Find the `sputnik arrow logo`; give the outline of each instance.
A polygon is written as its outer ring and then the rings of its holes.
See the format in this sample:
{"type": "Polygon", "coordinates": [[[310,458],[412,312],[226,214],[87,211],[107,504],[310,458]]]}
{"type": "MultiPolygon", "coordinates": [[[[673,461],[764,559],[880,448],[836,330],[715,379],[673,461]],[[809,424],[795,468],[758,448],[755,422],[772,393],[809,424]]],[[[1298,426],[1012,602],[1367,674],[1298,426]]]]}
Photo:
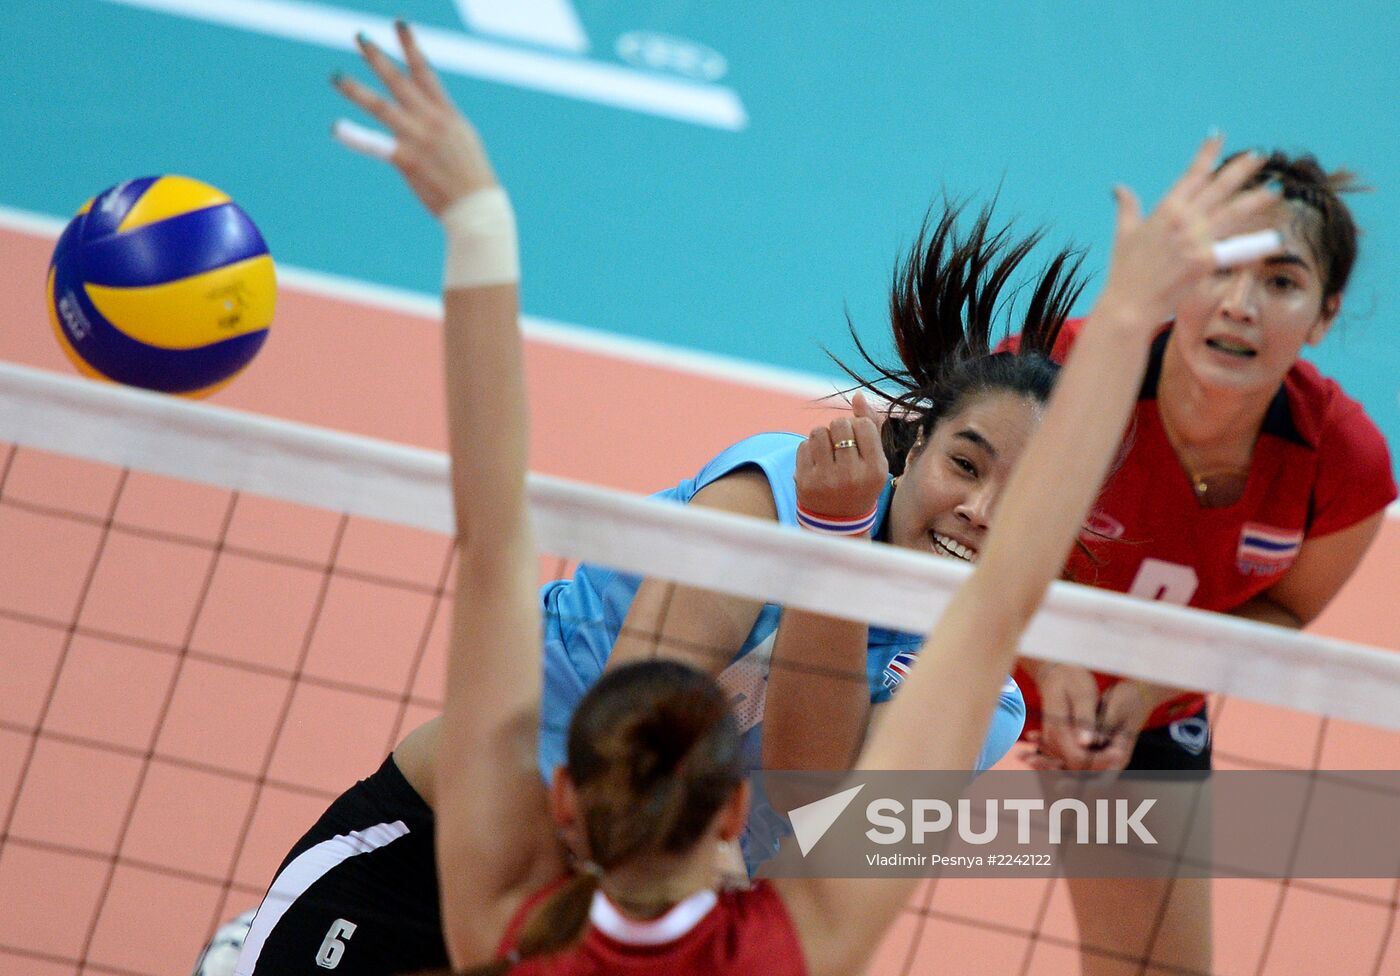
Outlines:
{"type": "Polygon", "coordinates": [[[863,788],[865,783],[791,810],[789,816],[801,854],[805,857],[830,828],[863,788]]]}

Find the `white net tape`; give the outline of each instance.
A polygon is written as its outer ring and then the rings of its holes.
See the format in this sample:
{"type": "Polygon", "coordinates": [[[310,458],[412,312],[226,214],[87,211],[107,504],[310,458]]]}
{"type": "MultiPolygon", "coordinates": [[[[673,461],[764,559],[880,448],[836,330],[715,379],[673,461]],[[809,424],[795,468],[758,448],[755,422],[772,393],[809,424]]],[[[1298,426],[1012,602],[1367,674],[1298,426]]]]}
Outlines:
{"type": "MultiPolygon", "coordinates": [[[[0,363],[0,441],[444,533],[452,532],[447,459],[442,453],[0,363]]],[[[646,575],[916,632],[930,628],[968,567],[885,546],[854,546],[726,514],[670,504],[535,474],[528,487],[541,550],[646,575]]],[[[1400,730],[1400,656],[1387,651],[1068,584],[1056,584],[1022,644],[1028,654],[1146,680],[1211,691],[1328,716],[1400,730]]]]}

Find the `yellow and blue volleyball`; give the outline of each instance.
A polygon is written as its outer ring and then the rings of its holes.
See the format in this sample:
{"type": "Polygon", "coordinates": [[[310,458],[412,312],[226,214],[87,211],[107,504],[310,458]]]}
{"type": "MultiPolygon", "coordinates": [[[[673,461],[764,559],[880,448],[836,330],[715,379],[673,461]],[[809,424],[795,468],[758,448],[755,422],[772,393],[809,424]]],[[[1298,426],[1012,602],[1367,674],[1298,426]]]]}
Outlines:
{"type": "Polygon", "coordinates": [[[47,287],[49,317],[63,350],[85,375],[169,393],[201,397],[226,384],[248,365],[266,339],[275,307],[275,270],[266,243],[250,217],[219,189],[186,177],[169,175],[131,180],[110,188],[83,206],[59,238],[50,263],[47,287]]]}

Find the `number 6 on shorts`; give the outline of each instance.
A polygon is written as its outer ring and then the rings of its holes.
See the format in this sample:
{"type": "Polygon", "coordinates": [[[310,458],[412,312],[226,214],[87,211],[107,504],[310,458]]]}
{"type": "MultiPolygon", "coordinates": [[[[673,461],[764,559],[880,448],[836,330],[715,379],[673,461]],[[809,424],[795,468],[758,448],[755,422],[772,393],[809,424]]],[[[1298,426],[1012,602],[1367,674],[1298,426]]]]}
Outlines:
{"type": "Polygon", "coordinates": [[[335,969],[339,964],[346,949],[345,941],[352,937],[357,927],[356,923],[337,918],[332,924],[316,955],[316,962],[318,966],[328,969],[335,969]]]}

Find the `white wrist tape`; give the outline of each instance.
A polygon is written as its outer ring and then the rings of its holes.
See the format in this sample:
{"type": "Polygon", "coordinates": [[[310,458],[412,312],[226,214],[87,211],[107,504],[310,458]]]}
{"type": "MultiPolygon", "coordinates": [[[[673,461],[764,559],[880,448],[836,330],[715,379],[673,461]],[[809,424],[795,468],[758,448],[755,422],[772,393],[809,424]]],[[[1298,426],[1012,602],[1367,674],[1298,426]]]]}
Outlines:
{"type": "Polygon", "coordinates": [[[1247,263],[1270,256],[1281,251],[1283,246],[1283,236],[1276,230],[1265,230],[1226,238],[1215,242],[1211,247],[1217,267],[1224,269],[1247,263]]]}
{"type": "Polygon", "coordinates": [[[503,187],[495,186],[476,191],[453,202],[440,217],[447,241],[443,290],[515,283],[519,281],[519,259],[515,216],[503,187]]]}

